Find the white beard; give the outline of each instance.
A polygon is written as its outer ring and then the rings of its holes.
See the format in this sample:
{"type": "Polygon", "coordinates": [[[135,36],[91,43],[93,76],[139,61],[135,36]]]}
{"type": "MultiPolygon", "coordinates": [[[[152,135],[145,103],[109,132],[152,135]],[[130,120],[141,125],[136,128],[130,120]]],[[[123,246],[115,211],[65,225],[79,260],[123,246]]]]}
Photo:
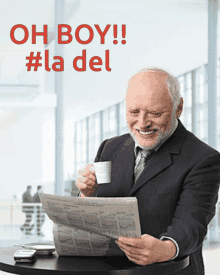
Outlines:
{"type": "Polygon", "coordinates": [[[130,134],[134,140],[137,145],[138,143],[138,146],[145,150],[154,150],[156,151],[169,137],[173,134],[176,129],[178,125],[178,121],[176,117],[173,115],[172,114],[171,121],[171,125],[170,129],[166,130],[165,132],[161,132],[159,129],[159,133],[156,142],[151,146],[145,146],[139,145],[138,141],[135,135],[131,130],[130,133],[130,134]]]}

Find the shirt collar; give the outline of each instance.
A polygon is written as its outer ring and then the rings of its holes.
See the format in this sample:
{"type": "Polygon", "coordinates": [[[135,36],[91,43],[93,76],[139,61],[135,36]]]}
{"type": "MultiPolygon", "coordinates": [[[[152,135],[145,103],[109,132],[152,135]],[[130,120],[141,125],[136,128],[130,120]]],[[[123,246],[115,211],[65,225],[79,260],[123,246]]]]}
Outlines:
{"type": "MultiPolygon", "coordinates": [[[[145,154],[146,158],[148,154],[149,156],[149,150],[143,149],[142,146],[138,145],[138,143],[135,139],[134,142],[135,140],[135,144],[134,151],[135,157],[137,157],[138,151],[138,147],[139,147],[143,150],[142,152],[144,156],[145,154]]],[[[167,137],[163,142],[163,143],[158,145],[154,150],[150,150],[150,151],[154,151],[157,152],[161,145],[171,136],[172,136],[172,135],[176,129],[178,125],[178,120],[176,120],[174,129],[173,130],[167,137]]]]}

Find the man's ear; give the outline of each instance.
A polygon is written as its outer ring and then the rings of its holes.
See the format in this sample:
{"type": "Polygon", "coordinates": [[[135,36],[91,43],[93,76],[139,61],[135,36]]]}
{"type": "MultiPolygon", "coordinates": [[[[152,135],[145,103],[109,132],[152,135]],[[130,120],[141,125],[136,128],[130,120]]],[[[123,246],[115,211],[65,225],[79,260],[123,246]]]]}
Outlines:
{"type": "Polygon", "coordinates": [[[176,118],[179,118],[183,110],[183,99],[181,96],[180,101],[180,102],[178,106],[177,105],[176,114],[176,118]]]}

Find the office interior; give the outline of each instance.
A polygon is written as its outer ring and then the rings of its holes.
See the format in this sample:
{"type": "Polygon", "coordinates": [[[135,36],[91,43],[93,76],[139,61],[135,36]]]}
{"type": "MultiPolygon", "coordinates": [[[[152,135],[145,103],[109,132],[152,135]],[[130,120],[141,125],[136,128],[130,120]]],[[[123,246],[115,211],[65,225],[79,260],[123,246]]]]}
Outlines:
{"type": "MultiPolygon", "coordinates": [[[[186,128],[206,143],[220,151],[220,57],[218,50],[220,33],[219,16],[219,1],[203,0],[196,1],[166,0],[147,1],[141,0],[61,0],[36,0],[14,0],[0,2],[0,134],[0,188],[0,210],[1,214],[0,233],[0,246],[36,241],[52,240],[52,223],[47,217],[42,227],[44,236],[38,237],[34,230],[32,236],[25,236],[20,228],[26,218],[21,210],[22,196],[28,185],[32,185],[32,196],[36,191],[38,185],[42,185],[44,193],[59,194],[69,196],[76,196],[78,191],[75,185],[78,170],[87,163],[93,162],[100,143],[105,139],[128,132],[126,121],[124,100],[126,83],[132,74],[145,67],[159,67],[167,70],[179,79],[184,103],[184,109],[180,119],[186,128]],[[29,31],[29,38],[24,44],[16,45],[10,38],[11,28],[17,24],[23,24],[29,31]],[[83,24],[90,25],[94,32],[93,40],[87,44],[79,44],[74,35],[77,27],[83,24]],[[73,41],[67,44],[57,44],[57,24],[68,24],[72,29],[73,41]],[[42,66],[35,70],[27,71],[26,58],[32,51],[42,53],[42,66]],[[43,25],[48,25],[48,42],[44,45],[42,36],[37,37],[36,44],[32,44],[31,35],[32,25],[36,25],[37,31],[43,31],[43,25]],[[76,71],[73,66],[73,59],[81,54],[86,49],[86,71],[76,71]],[[94,56],[98,56],[104,61],[100,71],[96,72],[89,67],[89,59],[94,56]],[[54,56],[62,56],[64,61],[64,69],[61,73],[53,71],[54,56]],[[107,24],[111,25],[105,37],[105,43],[101,44],[100,36],[94,26],[97,23],[103,31],[107,24]],[[105,66],[106,50],[109,50],[109,72],[105,66]],[[126,25],[125,37],[122,37],[121,25],[126,25]],[[118,25],[116,38],[112,25],[118,25]],[[45,58],[45,50],[49,53],[47,62],[45,58]],[[46,61],[51,70],[46,70],[46,61]],[[117,38],[118,44],[112,43],[117,38]],[[125,38],[126,44],[120,43],[125,38]]],[[[218,202],[215,216],[210,225],[204,244],[204,254],[207,273],[213,268],[220,273],[220,267],[216,261],[220,248],[219,202],[218,202]]],[[[81,39],[85,41],[89,38],[88,28],[80,32],[81,39]]],[[[16,31],[16,38],[21,41],[25,31],[20,29],[16,31]]]]}

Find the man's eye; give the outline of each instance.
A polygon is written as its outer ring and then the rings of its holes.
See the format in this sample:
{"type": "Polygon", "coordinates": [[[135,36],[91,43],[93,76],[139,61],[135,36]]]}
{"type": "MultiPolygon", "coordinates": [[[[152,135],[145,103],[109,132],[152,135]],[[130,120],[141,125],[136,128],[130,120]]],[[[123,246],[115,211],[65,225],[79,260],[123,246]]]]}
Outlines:
{"type": "Polygon", "coordinates": [[[134,114],[138,113],[138,110],[131,110],[130,113],[134,114]]]}
{"type": "Polygon", "coordinates": [[[158,117],[162,114],[160,113],[152,113],[153,116],[158,117]]]}

